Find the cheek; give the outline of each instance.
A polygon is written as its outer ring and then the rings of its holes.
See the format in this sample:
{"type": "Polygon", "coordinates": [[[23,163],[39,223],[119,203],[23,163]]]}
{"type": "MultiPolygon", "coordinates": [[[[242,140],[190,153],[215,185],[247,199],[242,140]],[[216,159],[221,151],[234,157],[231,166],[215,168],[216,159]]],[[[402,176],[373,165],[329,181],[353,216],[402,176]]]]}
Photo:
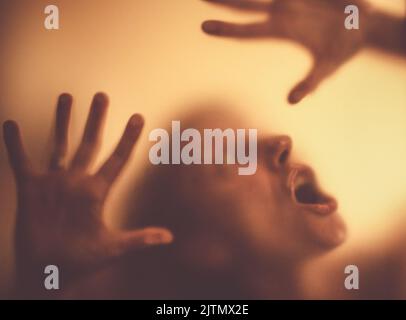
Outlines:
{"type": "Polygon", "coordinates": [[[251,251],[267,254],[280,248],[281,243],[286,244],[292,237],[292,216],[290,204],[290,197],[278,178],[273,176],[268,170],[264,171],[259,169],[254,176],[234,176],[228,176],[214,177],[199,187],[200,200],[194,203],[200,203],[204,207],[213,227],[220,227],[224,234],[228,234],[235,246],[244,247],[251,251]]]}
{"type": "Polygon", "coordinates": [[[291,226],[293,225],[291,216],[289,200],[286,195],[282,190],[279,184],[274,184],[270,183],[268,178],[262,179],[258,177],[250,189],[249,185],[244,191],[240,191],[234,200],[240,202],[240,209],[238,213],[241,231],[245,236],[244,240],[251,250],[261,253],[268,254],[273,251],[279,250],[281,243],[286,243],[287,239],[291,238],[291,226]]]}

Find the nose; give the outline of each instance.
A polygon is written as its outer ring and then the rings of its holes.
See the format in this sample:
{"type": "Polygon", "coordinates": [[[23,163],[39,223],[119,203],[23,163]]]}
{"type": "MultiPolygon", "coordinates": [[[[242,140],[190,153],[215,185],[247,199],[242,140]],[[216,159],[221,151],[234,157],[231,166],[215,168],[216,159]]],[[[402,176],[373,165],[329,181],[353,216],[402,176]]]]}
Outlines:
{"type": "Polygon", "coordinates": [[[266,157],[267,161],[272,169],[277,170],[281,170],[279,169],[285,168],[288,162],[292,147],[292,139],[288,136],[275,136],[270,138],[266,142],[266,157]]]}

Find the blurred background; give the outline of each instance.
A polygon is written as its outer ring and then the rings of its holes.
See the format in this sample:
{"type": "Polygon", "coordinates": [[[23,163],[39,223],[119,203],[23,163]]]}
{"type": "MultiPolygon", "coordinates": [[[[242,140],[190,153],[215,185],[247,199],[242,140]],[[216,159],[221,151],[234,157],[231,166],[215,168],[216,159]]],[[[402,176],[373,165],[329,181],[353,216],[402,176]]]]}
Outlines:
{"type": "MultiPolygon", "coordinates": [[[[48,159],[56,98],[60,92],[70,92],[75,98],[71,135],[71,152],[79,141],[92,96],[97,91],[108,92],[111,102],[100,162],[106,157],[121,134],[127,119],[134,112],[141,112],[146,117],[146,126],[136,155],[111,195],[106,214],[111,225],[118,225],[127,208],[124,200],[148,156],[147,134],[154,128],[168,126],[168,119],[176,119],[177,115],[207,101],[231,105],[262,131],[287,134],[294,139],[294,154],[315,167],[322,185],[339,199],[341,211],[349,225],[350,237],[342,250],[361,244],[367,245],[388,236],[393,228],[406,214],[406,59],[365,50],[349,62],[319,88],[316,93],[295,107],[289,106],[286,99],[289,90],[306,74],[311,64],[311,57],[304,49],[290,42],[269,39],[255,40],[221,39],[207,36],[200,29],[201,21],[212,19],[247,22],[261,18],[261,14],[245,14],[214,6],[199,0],[68,0],[45,1],[41,0],[0,0],[0,121],[16,119],[22,127],[26,147],[33,161],[43,167],[48,159]],[[60,12],[60,30],[49,31],[44,28],[44,7],[50,4],[58,5],[60,12]]],[[[1,138],[0,150],[0,295],[9,291],[13,272],[13,230],[15,215],[15,187],[1,138]]],[[[399,16],[405,15],[404,0],[370,0],[373,5],[399,16]]]]}

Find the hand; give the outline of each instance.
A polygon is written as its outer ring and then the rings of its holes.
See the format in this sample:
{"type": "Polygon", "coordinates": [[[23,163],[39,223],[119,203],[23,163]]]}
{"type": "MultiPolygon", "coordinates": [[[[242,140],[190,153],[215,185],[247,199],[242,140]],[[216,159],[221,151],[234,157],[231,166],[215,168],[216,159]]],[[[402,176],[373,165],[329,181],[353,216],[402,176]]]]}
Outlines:
{"type": "Polygon", "coordinates": [[[205,32],[213,35],[244,38],[267,37],[289,39],[302,45],[310,51],[314,60],[313,66],[308,75],[293,88],[288,97],[288,101],[292,104],[298,103],[306,96],[315,90],[322,81],[332,74],[347,61],[365,45],[367,36],[367,23],[370,12],[362,0],[274,0],[268,3],[248,0],[204,0],[206,1],[243,10],[265,12],[269,13],[269,18],[262,22],[247,24],[238,24],[219,21],[207,21],[203,23],[202,27],[205,32]],[[344,11],[346,5],[358,5],[361,16],[360,20],[361,26],[359,30],[347,30],[344,25],[345,16],[344,11]]]}
{"type": "Polygon", "coordinates": [[[130,251],[153,245],[165,244],[172,242],[172,235],[168,230],[160,228],[148,228],[143,230],[127,231],[112,230],[106,227],[102,216],[105,200],[112,186],[128,160],[143,127],[143,118],[136,114],[131,117],[114,152],[95,174],[89,174],[87,170],[96,155],[107,110],[108,100],[104,94],[95,94],[81,143],[70,165],[64,166],[68,143],[68,128],[72,103],[72,96],[64,94],[59,97],[56,116],[55,146],[47,172],[40,173],[32,167],[25,153],[18,126],[14,121],[4,122],[4,137],[11,165],[16,179],[18,204],[16,227],[16,254],[17,276],[27,282],[31,282],[32,289],[43,288],[43,280],[36,281],[43,278],[44,267],[51,264],[57,265],[64,278],[74,278],[75,276],[121,256],[130,251]]]}

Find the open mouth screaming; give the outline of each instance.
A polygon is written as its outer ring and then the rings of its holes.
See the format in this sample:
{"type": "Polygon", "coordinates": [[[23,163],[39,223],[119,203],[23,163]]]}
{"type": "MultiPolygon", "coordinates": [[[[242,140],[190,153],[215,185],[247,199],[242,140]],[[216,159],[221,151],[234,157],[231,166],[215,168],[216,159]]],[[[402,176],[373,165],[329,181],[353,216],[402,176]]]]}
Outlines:
{"type": "Polygon", "coordinates": [[[288,186],[290,190],[292,199],[295,204],[311,212],[322,215],[327,215],[333,213],[337,210],[337,201],[332,197],[326,194],[322,191],[320,189],[315,178],[314,172],[308,167],[300,165],[295,165],[290,169],[288,177],[288,186]]]}

